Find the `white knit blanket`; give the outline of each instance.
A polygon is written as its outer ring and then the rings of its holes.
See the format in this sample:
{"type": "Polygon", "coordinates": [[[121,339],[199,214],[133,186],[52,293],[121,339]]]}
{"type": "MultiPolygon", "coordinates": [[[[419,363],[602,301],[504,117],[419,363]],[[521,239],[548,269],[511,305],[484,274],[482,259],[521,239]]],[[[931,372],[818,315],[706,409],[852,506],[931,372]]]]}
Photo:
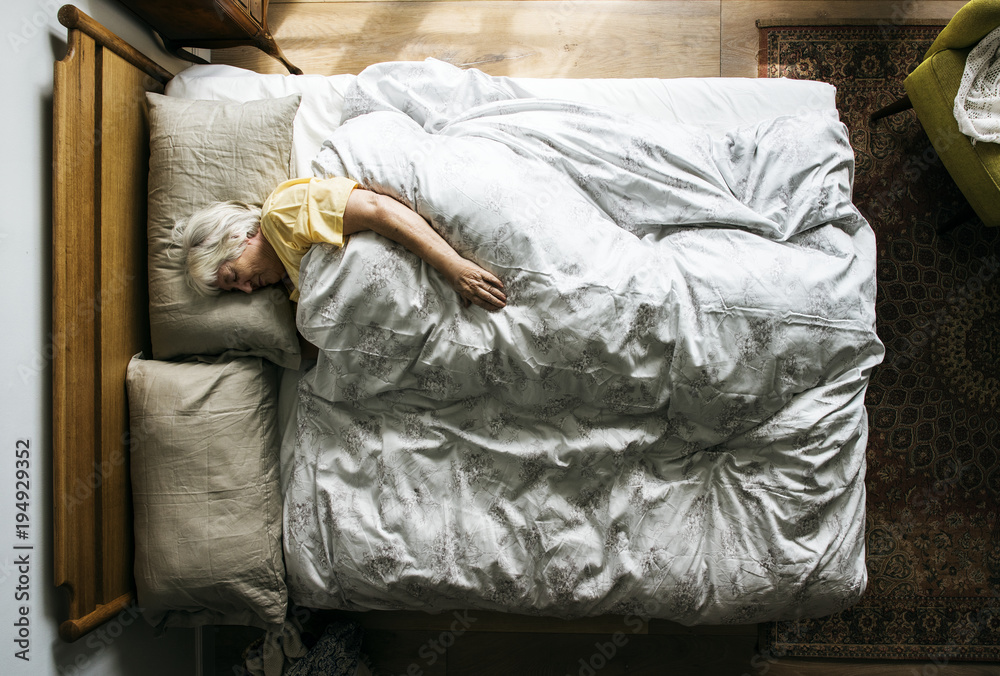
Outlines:
{"type": "Polygon", "coordinates": [[[973,142],[980,141],[995,143],[1000,142],[1000,27],[987,35],[969,54],[958,93],[954,105],[954,114],[961,132],[971,138],[973,142]]]}

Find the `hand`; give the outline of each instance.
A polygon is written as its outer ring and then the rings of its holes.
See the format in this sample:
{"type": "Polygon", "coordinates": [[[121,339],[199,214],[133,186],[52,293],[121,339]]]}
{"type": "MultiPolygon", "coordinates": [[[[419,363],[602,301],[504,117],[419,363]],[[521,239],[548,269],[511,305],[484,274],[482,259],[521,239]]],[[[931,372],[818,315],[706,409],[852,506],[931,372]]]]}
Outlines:
{"type": "Polygon", "coordinates": [[[501,280],[491,273],[470,261],[461,258],[444,273],[449,282],[462,298],[466,308],[471,302],[488,310],[499,310],[506,306],[506,298],[501,280]]]}
{"type": "Polygon", "coordinates": [[[496,276],[458,254],[450,244],[421,216],[393,198],[361,189],[354,189],[349,197],[344,214],[344,236],[364,230],[371,230],[391,240],[403,245],[441,273],[461,296],[466,306],[473,303],[488,310],[499,310],[506,306],[506,299],[502,283],[496,276]]]}

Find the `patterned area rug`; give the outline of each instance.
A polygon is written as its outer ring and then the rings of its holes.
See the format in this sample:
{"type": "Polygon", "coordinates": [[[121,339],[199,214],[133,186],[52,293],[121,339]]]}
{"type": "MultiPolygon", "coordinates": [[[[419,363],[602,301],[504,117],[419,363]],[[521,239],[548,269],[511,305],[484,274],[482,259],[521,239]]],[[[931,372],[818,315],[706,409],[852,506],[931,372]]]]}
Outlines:
{"type": "Polygon", "coordinates": [[[961,213],[966,203],[940,162],[912,110],[869,124],[868,115],[903,94],[902,80],[918,63],[941,27],[927,26],[762,27],[760,76],[822,80],[838,87],[837,105],[850,132],[857,159],[855,202],[874,228],[878,241],[877,331],[887,348],[886,361],[874,372],[866,400],[869,412],[867,535],[869,586],[863,600],[847,611],[821,619],[762,625],[761,648],[771,655],[927,660],[939,665],[950,660],[1000,660],[1000,397],[1000,228],[987,228],[971,215],[943,234],[938,229],[961,213]]]}

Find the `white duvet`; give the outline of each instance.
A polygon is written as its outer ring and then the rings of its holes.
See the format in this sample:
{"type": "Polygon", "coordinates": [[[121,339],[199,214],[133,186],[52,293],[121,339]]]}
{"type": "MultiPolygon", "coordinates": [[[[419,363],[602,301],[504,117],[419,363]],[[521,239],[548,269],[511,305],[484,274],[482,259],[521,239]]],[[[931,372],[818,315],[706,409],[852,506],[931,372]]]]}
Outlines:
{"type": "Polygon", "coordinates": [[[376,65],[360,75],[347,93],[346,121],[316,158],[317,173],[347,175],[418,210],[461,252],[502,277],[510,304],[498,313],[464,307],[438,273],[398,246],[370,232],[352,236],[345,249],[314,246],[302,264],[298,328],[322,353],[299,385],[298,419],[284,509],[287,576],[293,601],[313,607],[439,609],[476,608],[567,617],[612,613],[662,617],[684,623],[743,623],[832,613],[856,601],[865,587],[864,543],[865,387],[884,350],[874,331],[874,234],[851,202],[853,156],[843,124],[819,112],[775,119],[713,139],[703,131],[574,103],[525,97],[507,81],[437,63],[376,65]]]}

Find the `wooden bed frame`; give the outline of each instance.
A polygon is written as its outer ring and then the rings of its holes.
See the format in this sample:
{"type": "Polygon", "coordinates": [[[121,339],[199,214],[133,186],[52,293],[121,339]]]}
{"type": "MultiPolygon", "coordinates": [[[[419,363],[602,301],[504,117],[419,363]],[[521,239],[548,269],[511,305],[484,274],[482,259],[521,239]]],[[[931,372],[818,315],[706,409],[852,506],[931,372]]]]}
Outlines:
{"type": "Polygon", "coordinates": [[[132,527],[129,488],[128,445],[129,426],[125,386],[126,367],[133,354],[148,349],[149,338],[146,272],[146,178],[148,170],[148,132],[144,108],[146,91],[160,92],[172,75],[74,7],[66,5],[58,12],[60,22],[69,29],[67,55],[55,64],[53,131],[53,448],[55,584],[70,590],[68,617],[59,630],[63,639],[73,641],[123,610],[134,599],[132,527]]]}

